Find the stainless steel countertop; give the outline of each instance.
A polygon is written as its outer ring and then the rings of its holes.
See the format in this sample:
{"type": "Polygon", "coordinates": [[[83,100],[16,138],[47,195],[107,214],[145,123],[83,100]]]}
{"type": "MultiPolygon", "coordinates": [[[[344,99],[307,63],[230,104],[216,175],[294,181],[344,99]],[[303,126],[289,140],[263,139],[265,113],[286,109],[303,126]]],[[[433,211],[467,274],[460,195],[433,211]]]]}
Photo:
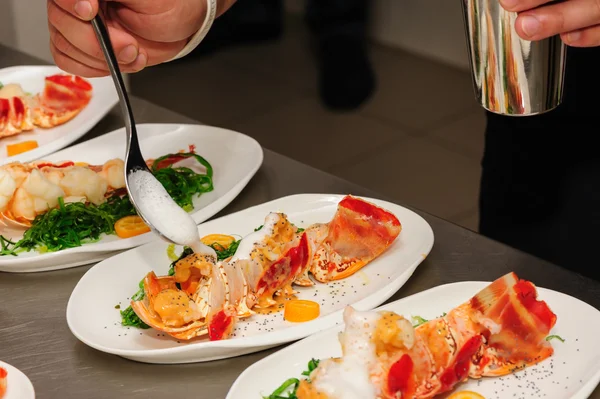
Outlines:
{"type": "MultiPolygon", "coordinates": [[[[182,365],[159,365],[141,364],[97,351],[79,342],[69,331],[65,315],[68,298],[81,277],[92,265],[58,271],[29,274],[0,273],[0,359],[20,369],[32,380],[38,398],[84,399],[109,398],[138,398],[191,397],[223,399],[234,380],[247,367],[278,348],[236,358],[205,363],[182,365]]],[[[594,281],[510,248],[436,217],[417,211],[431,224],[435,235],[435,244],[429,256],[418,268],[407,284],[389,300],[395,300],[441,284],[470,280],[489,281],[514,270],[520,277],[531,280],[538,286],[560,291],[600,308],[600,283],[594,281]]],[[[335,177],[265,149],[264,164],[243,192],[217,217],[286,195],[301,193],[333,193],[371,196],[402,203],[402,199],[387,198],[335,177]]],[[[138,123],[199,123],[134,97],[132,104],[138,123]]],[[[16,65],[44,64],[39,60],[0,46],[0,68],[16,65]]],[[[98,136],[123,126],[119,109],[115,109],[82,140],[98,136]]],[[[590,398],[600,399],[600,389],[596,389],[590,398]]]]}

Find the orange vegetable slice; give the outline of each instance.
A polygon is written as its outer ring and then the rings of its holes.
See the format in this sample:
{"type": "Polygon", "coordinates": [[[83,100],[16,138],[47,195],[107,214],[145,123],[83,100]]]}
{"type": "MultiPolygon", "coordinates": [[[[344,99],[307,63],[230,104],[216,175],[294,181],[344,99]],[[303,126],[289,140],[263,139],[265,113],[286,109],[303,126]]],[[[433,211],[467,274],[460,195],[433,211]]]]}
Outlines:
{"type": "Polygon", "coordinates": [[[149,232],[150,228],[146,225],[140,217],[136,215],[131,216],[127,216],[120,219],[114,224],[115,231],[118,237],[123,238],[128,238],[132,237],[149,232]]]}
{"type": "Polygon", "coordinates": [[[447,398],[448,399],[484,399],[486,398],[476,392],[470,391],[460,391],[454,393],[447,398]]]}
{"type": "Polygon", "coordinates": [[[291,322],[304,322],[312,320],[317,318],[320,314],[320,307],[318,303],[313,301],[305,300],[290,300],[285,303],[284,312],[284,319],[291,322]]]}
{"type": "Polygon", "coordinates": [[[8,156],[13,156],[29,151],[38,147],[38,145],[37,141],[31,140],[33,141],[25,141],[13,144],[8,144],[6,147],[8,156]]]}
{"type": "Polygon", "coordinates": [[[217,246],[222,248],[222,250],[226,250],[232,243],[236,241],[234,237],[232,236],[220,234],[211,234],[201,238],[201,242],[206,245],[211,246],[217,246]]]}

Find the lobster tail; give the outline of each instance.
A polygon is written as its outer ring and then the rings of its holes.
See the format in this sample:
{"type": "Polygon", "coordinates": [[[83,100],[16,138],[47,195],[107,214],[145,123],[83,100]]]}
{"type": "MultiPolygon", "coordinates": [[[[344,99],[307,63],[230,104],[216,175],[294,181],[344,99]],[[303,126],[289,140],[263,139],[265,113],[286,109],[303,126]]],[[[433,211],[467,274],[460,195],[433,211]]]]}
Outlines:
{"type": "Polygon", "coordinates": [[[485,351],[488,355],[488,359],[483,358],[490,363],[483,368],[483,375],[501,375],[509,373],[516,367],[523,367],[532,365],[552,355],[553,349],[546,339],[550,331],[555,325],[557,318],[545,302],[537,299],[537,292],[533,283],[523,280],[519,280],[515,273],[510,273],[497,280],[473,297],[469,303],[482,328],[482,333],[487,339],[485,351]]]}
{"type": "Polygon", "coordinates": [[[328,234],[322,243],[316,250],[312,262],[310,271],[317,280],[321,282],[343,279],[353,274],[384,252],[400,234],[402,226],[396,216],[384,209],[361,199],[348,195],[339,202],[336,214],[328,225],[328,234]]]}

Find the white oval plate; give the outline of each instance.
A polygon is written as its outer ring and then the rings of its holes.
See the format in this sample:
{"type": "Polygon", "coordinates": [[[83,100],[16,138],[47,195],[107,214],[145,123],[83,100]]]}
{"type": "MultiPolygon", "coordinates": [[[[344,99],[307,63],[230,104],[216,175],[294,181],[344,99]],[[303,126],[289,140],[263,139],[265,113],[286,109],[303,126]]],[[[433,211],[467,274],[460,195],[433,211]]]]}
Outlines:
{"type": "MultiPolygon", "coordinates": [[[[557,340],[551,341],[555,351],[553,356],[537,365],[508,376],[496,378],[483,378],[479,381],[471,380],[458,386],[456,390],[469,390],[477,392],[488,399],[497,398],[586,398],[591,394],[600,381],[600,348],[597,336],[600,329],[600,311],[573,297],[549,289],[538,288],[539,298],[545,300],[557,316],[557,323],[551,334],[556,334],[565,339],[564,343],[557,340]]],[[[225,399],[262,399],[262,395],[268,396],[288,378],[299,378],[311,358],[320,359],[341,356],[341,350],[337,335],[344,327],[337,326],[287,347],[263,359],[249,367],[237,378],[225,399]]],[[[436,287],[382,306],[380,310],[389,310],[405,316],[420,316],[426,319],[434,318],[466,301],[490,283],[482,282],[461,282],[436,287]]]]}
{"type": "Polygon", "coordinates": [[[13,366],[4,362],[0,361],[0,367],[4,368],[7,372],[7,389],[3,399],[35,399],[35,394],[34,388],[28,377],[22,372],[13,366]]]}
{"type": "MultiPolygon", "coordinates": [[[[73,334],[84,343],[98,350],[146,363],[182,363],[201,362],[242,355],[302,338],[341,322],[343,308],[351,303],[359,309],[369,309],[379,305],[393,295],[409,278],[431,249],[434,241],[433,233],[428,223],[416,213],[393,203],[365,198],[397,215],[404,229],[386,252],[349,278],[325,285],[299,289],[298,297],[319,302],[321,306],[321,316],[313,321],[297,324],[284,321],[282,313],[267,315],[257,314],[237,324],[234,337],[221,341],[196,340],[192,342],[180,342],[153,329],[145,330],[123,327],[120,323],[120,313],[114,308],[119,303],[122,310],[129,305],[129,297],[136,292],[140,280],[153,269],[159,275],[165,275],[171,262],[166,255],[167,244],[159,241],[119,254],[96,265],[83,276],[73,291],[67,306],[67,322],[73,334]]],[[[279,211],[286,213],[291,222],[302,228],[317,222],[329,222],[332,218],[343,195],[303,194],[285,197],[208,222],[199,226],[201,236],[213,233],[246,235],[262,224],[268,212],[279,211]]]]}
{"type": "MultiPolygon", "coordinates": [[[[194,210],[190,213],[196,223],[200,223],[216,214],[232,201],[242,190],[260,167],[263,160],[263,150],[256,140],[240,133],[211,126],[175,124],[141,124],[137,125],[141,149],[145,158],[152,158],[187,149],[190,144],[196,145],[196,152],[208,160],[214,168],[214,191],[203,194],[194,200],[194,210]]],[[[141,245],[156,239],[155,234],[150,232],[142,235],[122,240],[116,236],[106,236],[96,243],[89,243],[78,247],[50,253],[25,252],[15,256],[0,256],[0,271],[15,272],[32,272],[62,269],[102,260],[120,251],[141,245]]],[[[113,157],[124,158],[126,136],[123,128],[42,158],[52,162],[67,160],[88,162],[94,164],[102,164],[113,157]]]]}
{"type": "MultiPolygon", "coordinates": [[[[80,113],[67,123],[48,129],[35,128],[34,130],[13,136],[0,139],[0,164],[5,164],[11,162],[28,162],[64,148],[84,135],[96,125],[118,102],[118,97],[111,77],[87,79],[93,87],[92,97],[89,103],[80,113]],[[38,148],[11,157],[7,157],[6,145],[35,139],[38,143],[38,148]]],[[[38,93],[43,91],[45,84],[45,77],[64,72],[55,66],[17,66],[0,69],[0,81],[4,84],[15,83],[21,85],[26,92],[38,93]]]]}

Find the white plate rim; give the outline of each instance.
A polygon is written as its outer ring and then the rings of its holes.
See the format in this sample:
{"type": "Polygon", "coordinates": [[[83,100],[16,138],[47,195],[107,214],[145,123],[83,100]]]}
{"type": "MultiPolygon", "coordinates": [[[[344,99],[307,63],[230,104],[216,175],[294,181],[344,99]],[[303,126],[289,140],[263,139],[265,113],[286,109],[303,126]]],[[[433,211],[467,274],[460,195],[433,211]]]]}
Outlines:
{"type": "MultiPolygon", "coordinates": [[[[225,399],[237,399],[234,395],[235,391],[243,382],[247,375],[255,369],[267,366],[273,357],[280,356],[288,352],[293,352],[296,347],[306,344],[329,334],[340,326],[334,326],[293,343],[263,358],[249,366],[239,375],[231,386],[225,399]]],[[[389,310],[398,304],[406,300],[410,299],[414,300],[422,297],[429,296],[439,290],[460,286],[469,287],[469,290],[473,289],[473,292],[484,288],[492,283],[492,281],[461,281],[459,282],[449,283],[436,286],[405,297],[373,309],[374,310],[389,310]]],[[[576,397],[588,398],[600,383],[600,368],[576,393],[576,397]]],[[[599,310],[577,298],[560,292],[542,287],[536,286],[537,293],[550,292],[554,295],[567,297],[578,302],[583,306],[587,307],[594,311],[600,313],[599,310]]],[[[261,392],[257,392],[257,399],[261,392]]],[[[307,362],[310,360],[307,356],[307,362]]]]}
{"type": "MultiPolygon", "coordinates": [[[[77,332],[76,323],[73,322],[73,298],[77,296],[78,290],[83,289],[81,283],[94,268],[102,267],[102,261],[85,272],[74,288],[67,304],[66,311],[67,324],[72,333],[78,340],[99,351],[124,357],[172,355],[188,352],[202,348],[220,348],[224,349],[270,347],[304,338],[311,335],[301,332],[316,324],[323,325],[315,330],[320,331],[336,325],[335,321],[336,317],[340,323],[343,309],[329,314],[324,317],[314,320],[314,324],[297,325],[290,329],[295,333],[290,334],[287,329],[249,337],[217,341],[200,342],[192,345],[168,348],[131,350],[109,348],[90,341],[77,332]]],[[[375,201],[381,204],[391,204],[415,215],[425,229],[427,247],[423,248],[421,256],[416,257],[404,274],[386,284],[383,289],[365,297],[352,305],[359,309],[367,310],[384,302],[396,293],[410,278],[416,269],[426,258],[433,247],[435,239],[433,231],[430,225],[421,215],[406,207],[383,200],[362,196],[357,196],[367,201],[375,201]]],[[[338,203],[346,194],[314,194],[295,194],[282,197],[247,208],[221,217],[215,220],[227,217],[234,217],[256,208],[265,206],[279,201],[305,197],[322,198],[328,197],[335,198],[338,203]]],[[[152,242],[128,251],[142,250],[146,246],[154,245],[152,242]]]]}
{"type": "MultiPolygon", "coordinates": [[[[118,96],[114,88],[111,97],[111,102],[104,103],[100,106],[97,113],[85,123],[89,128],[82,128],[74,133],[70,133],[40,147],[11,157],[0,158],[0,164],[7,164],[13,162],[29,162],[51,154],[67,147],[85,135],[99,123],[112,109],[118,102],[118,96]]],[[[0,69],[0,74],[24,71],[25,72],[38,70],[44,74],[41,78],[51,75],[65,72],[56,66],[50,65],[21,65],[19,66],[13,66],[0,69]]],[[[92,78],[87,81],[94,86],[94,82],[103,78],[92,78]]],[[[105,83],[109,80],[104,78],[105,83]]]]}

